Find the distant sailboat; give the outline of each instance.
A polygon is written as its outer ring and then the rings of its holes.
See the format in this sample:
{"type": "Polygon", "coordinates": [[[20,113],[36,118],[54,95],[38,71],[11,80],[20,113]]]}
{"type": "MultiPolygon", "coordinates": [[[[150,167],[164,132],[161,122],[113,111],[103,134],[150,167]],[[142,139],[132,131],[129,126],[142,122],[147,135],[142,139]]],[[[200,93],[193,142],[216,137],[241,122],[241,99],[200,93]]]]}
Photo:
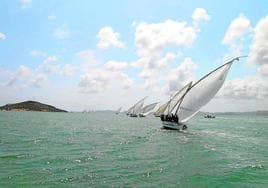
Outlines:
{"type": "Polygon", "coordinates": [[[228,72],[232,64],[235,60],[239,60],[240,57],[237,57],[217,68],[203,77],[192,85],[191,83],[188,84],[177,93],[167,104],[168,104],[161,115],[161,119],[163,124],[163,127],[169,129],[183,129],[187,128],[185,123],[193,117],[200,109],[202,107],[208,103],[216,94],[222,86],[224,82],[228,72]]]}
{"type": "Polygon", "coordinates": [[[139,117],[144,117],[150,113],[155,107],[158,103],[153,103],[148,105],[147,105],[142,108],[141,111],[140,113],[139,111],[139,117]]]}
{"type": "Polygon", "coordinates": [[[140,100],[127,111],[127,115],[129,115],[131,117],[138,117],[138,116],[141,111],[143,107],[144,102],[147,97],[147,96],[145,97],[140,100]]]}
{"type": "Polygon", "coordinates": [[[119,114],[121,112],[122,108],[121,106],[116,112],[116,114],[119,114]]]}

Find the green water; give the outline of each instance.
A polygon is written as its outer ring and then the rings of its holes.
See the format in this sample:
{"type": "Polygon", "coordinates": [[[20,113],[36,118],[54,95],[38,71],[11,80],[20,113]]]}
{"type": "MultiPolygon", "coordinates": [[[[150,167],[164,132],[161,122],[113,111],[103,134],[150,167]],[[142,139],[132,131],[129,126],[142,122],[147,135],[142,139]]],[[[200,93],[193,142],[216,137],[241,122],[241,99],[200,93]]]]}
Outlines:
{"type": "Polygon", "coordinates": [[[213,119],[197,118],[190,123],[186,132],[170,131],[160,129],[161,124],[158,118],[129,118],[122,114],[118,115],[111,113],[50,113],[28,112],[0,112],[0,187],[268,187],[268,117],[256,116],[223,116],[213,119]]]}

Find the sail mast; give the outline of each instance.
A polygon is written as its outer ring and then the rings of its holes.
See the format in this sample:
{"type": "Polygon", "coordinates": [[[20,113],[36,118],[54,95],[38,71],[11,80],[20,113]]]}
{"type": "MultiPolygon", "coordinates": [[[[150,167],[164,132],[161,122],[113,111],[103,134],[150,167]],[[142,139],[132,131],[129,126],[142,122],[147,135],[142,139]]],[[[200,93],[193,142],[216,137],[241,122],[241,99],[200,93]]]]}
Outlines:
{"type": "Polygon", "coordinates": [[[185,95],[185,91],[186,93],[187,91],[191,86],[192,82],[190,82],[181,89],[171,98],[170,99],[167,104],[167,106],[163,112],[163,113],[167,115],[168,114],[173,111],[173,110],[176,106],[179,101],[180,101],[181,97],[185,95]]]}

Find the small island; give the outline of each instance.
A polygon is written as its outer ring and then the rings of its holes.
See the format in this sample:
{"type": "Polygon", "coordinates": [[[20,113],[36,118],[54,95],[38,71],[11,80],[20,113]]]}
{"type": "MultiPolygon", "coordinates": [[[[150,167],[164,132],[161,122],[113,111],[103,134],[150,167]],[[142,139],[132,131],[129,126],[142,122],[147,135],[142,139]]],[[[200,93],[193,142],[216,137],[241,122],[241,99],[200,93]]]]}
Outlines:
{"type": "Polygon", "coordinates": [[[23,101],[25,102],[11,104],[7,104],[3,106],[0,107],[0,110],[5,111],[32,111],[49,112],[67,112],[67,111],[60,109],[57,108],[53,106],[49,105],[34,101],[23,101]]]}

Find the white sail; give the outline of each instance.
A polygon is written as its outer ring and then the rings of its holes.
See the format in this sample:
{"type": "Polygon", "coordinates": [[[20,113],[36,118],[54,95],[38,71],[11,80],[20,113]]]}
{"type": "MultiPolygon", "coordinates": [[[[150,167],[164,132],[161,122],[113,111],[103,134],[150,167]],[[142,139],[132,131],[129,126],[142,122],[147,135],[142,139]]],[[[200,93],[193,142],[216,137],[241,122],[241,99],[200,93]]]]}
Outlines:
{"type": "Polygon", "coordinates": [[[165,102],[165,103],[159,106],[159,107],[154,114],[156,117],[157,117],[164,113],[165,110],[169,103],[170,102],[165,102]]]}
{"type": "Polygon", "coordinates": [[[177,109],[177,114],[179,118],[179,122],[183,123],[187,121],[195,115],[200,109],[202,107],[208,103],[216,94],[222,86],[225,80],[227,74],[232,64],[235,60],[239,60],[239,58],[235,58],[214,70],[202,78],[193,85],[191,87],[184,97],[180,105],[177,109]]]}
{"type": "Polygon", "coordinates": [[[131,109],[131,114],[133,114],[137,115],[141,112],[144,102],[144,101],[147,97],[148,96],[145,97],[139,101],[134,105],[132,111],[131,109]]]}
{"type": "Polygon", "coordinates": [[[144,114],[148,113],[149,112],[154,109],[157,104],[158,103],[154,103],[147,105],[142,108],[141,113],[144,114]]]}
{"type": "Polygon", "coordinates": [[[191,82],[185,86],[180,90],[176,93],[175,94],[168,102],[168,104],[165,109],[163,113],[165,115],[171,114],[171,113],[180,101],[185,94],[189,89],[191,86],[192,82],[191,82]]]}
{"type": "Polygon", "coordinates": [[[116,112],[116,114],[119,114],[122,109],[122,107],[120,107],[116,112]]]}
{"type": "Polygon", "coordinates": [[[129,108],[126,113],[129,114],[133,111],[134,106],[133,106],[129,108]]]}

